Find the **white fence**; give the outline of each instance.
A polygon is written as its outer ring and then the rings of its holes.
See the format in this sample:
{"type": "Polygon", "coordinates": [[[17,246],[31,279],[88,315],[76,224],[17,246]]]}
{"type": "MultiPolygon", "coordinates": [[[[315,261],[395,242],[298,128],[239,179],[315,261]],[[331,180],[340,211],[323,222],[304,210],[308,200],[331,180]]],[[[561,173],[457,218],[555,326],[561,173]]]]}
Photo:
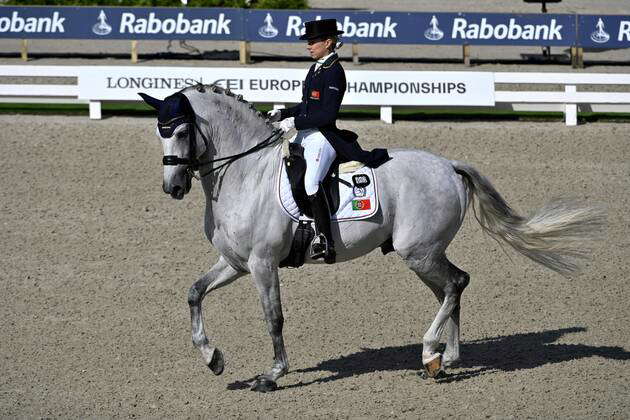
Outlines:
{"type": "MultiPolygon", "coordinates": [[[[480,100],[478,92],[476,96],[461,96],[451,102],[448,95],[437,95],[434,100],[430,95],[407,95],[410,101],[396,99],[394,106],[390,94],[346,94],[344,105],[358,106],[367,105],[380,107],[381,120],[392,123],[393,106],[409,107],[448,108],[455,111],[473,106],[477,109],[508,109],[518,111],[557,111],[564,112],[567,125],[577,125],[577,112],[630,112],[630,92],[598,91],[578,91],[578,86],[593,85],[630,86],[630,74],[580,73],[519,73],[501,72],[491,73],[469,72],[418,72],[348,71],[348,80],[368,80],[372,77],[377,81],[402,79],[409,80],[430,80],[443,79],[445,73],[468,84],[471,92],[482,82],[490,80],[489,86],[482,83],[485,97],[480,100]],[[530,90],[522,91],[496,90],[503,84],[534,85],[559,85],[565,89],[552,91],[530,90]]],[[[90,119],[101,119],[101,103],[110,100],[141,100],[135,94],[135,90],[128,90],[125,96],[116,96],[97,88],[91,89],[94,77],[102,76],[105,71],[122,72],[136,71],[152,77],[151,71],[157,74],[180,72],[192,75],[202,72],[219,71],[223,74],[236,75],[249,71],[257,75],[266,74],[272,78],[290,71],[294,80],[301,80],[305,71],[289,69],[259,69],[226,68],[214,69],[192,68],[160,68],[65,66],[0,66],[0,77],[77,77],[77,84],[14,84],[0,83],[0,102],[15,103],[89,103],[90,119]],[[79,87],[83,76],[83,89],[79,87]]],[[[259,103],[270,103],[277,107],[284,106],[283,102],[294,102],[298,100],[300,88],[294,86],[294,91],[281,94],[258,91],[252,100],[245,94],[246,99],[259,103]],[[261,98],[274,98],[270,102],[261,98]]],[[[233,91],[241,93],[236,82],[233,91]]]]}

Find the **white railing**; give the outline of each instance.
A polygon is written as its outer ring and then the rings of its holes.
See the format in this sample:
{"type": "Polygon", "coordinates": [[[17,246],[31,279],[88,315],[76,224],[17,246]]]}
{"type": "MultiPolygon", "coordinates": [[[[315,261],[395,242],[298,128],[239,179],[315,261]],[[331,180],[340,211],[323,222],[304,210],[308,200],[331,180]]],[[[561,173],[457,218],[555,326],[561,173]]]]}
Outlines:
{"type": "MultiPolygon", "coordinates": [[[[623,86],[630,86],[630,74],[582,73],[548,73],[496,72],[494,76],[494,109],[509,109],[517,111],[557,111],[565,113],[566,125],[577,125],[577,111],[602,112],[630,112],[630,91],[578,91],[577,86],[595,86],[606,85],[618,87],[623,86]],[[565,88],[561,91],[551,91],[529,90],[523,91],[495,90],[503,84],[534,85],[559,85],[565,88]]],[[[101,98],[80,99],[77,84],[4,84],[0,83],[0,102],[11,103],[70,103],[89,104],[90,119],[101,119],[101,98]]],[[[79,77],[81,67],[71,66],[0,66],[0,77],[14,76],[21,77],[79,77]]],[[[393,107],[383,103],[380,107],[380,118],[387,123],[393,122],[393,107]]],[[[462,104],[446,107],[455,110],[462,109],[462,104]]],[[[275,107],[281,107],[285,104],[274,104],[275,107]]]]}

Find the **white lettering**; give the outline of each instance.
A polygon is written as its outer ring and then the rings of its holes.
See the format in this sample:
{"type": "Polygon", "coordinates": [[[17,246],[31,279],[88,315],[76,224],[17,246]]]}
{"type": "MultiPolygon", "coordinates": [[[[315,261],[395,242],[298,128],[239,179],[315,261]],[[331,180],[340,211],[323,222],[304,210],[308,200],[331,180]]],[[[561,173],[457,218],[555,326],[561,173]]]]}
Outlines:
{"type": "Polygon", "coordinates": [[[51,18],[38,18],[37,32],[50,32],[52,22],[51,18]]]}
{"type": "Polygon", "coordinates": [[[122,13],[119,31],[121,34],[126,33],[134,33],[134,28],[133,30],[132,23],[134,22],[135,18],[134,14],[130,13],[122,13]]]}
{"type": "Polygon", "coordinates": [[[564,25],[558,25],[556,19],[551,19],[549,25],[519,25],[514,18],[509,19],[508,24],[498,24],[495,26],[489,24],[486,18],[482,18],[480,24],[472,23],[469,24],[465,18],[454,18],[452,27],[451,38],[456,39],[481,39],[485,40],[494,39],[500,40],[504,39],[517,40],[521,39],[526,40],[562,40],[562,36],[561,31],[564,25]]]}
{"type": "Polygon", "coordinates": [[[299,36],[301,35],[302,25],[302,19],[298,16],[289,16],[287,24],[286,36],[288,37],[293,36],[299,36]]]}
{"type": "Polygon", "coordinates": [[[59,16],[59,12],[54,12],[53,16],[52,31],[52,32],[56,32],[63,33],[64,31],[63,23],[65,20],[65,18],[60,18],[59,16]]]}
{"type": "Polygon", "coordinates": [[[175,33],[180,34],[231,34],[230,27],[231,19],[226,19],[224,13],[220,14],[218,19],[186,19],[183,13],[178,13],[176,19],[168,18],[162,20],[156,16],[154,12],[149,13],[148,18],[138,18],[132,13],[126,12],[121,14],[121,20],[119,29],[119,33],[154,34],[160,33],[169,34],[175,33]]]}
{"type": "Polygon", "coordinates": [[[453,21],[453,25],[452,29],[451,38],[456,39],[458,38],[463,39],[467,39],[466,35],[465,35],[464,31],[467,25],[467,23],[466,19],[462,18],[455,18],[453,21]]]}
{"type": "Polygon", "coordinates": [[[170,34],[174,32],[176,28],[176,21],[173,19],[165,19],[165,20],[161,22],[162,26],[162,29],[161,27],[163,33],[170,34]]]}
{"type": "Polygon", "coordinates": [[[25,23],[24,19],[20,18],[17,11],[14,11],[12,15],[10,30],[10,32],[20,32],[24,29],[25,23]]]}
{"type": "Polygon", "coordinates": [[[503,24],[500,24],[495,27],[494,32],[494,37],[497,39],[504,39],[507,37],[508,31],[508,26],[503,24]]]}
{"type": "Polygon", "coordinates": [[[356,24],[350,22],[350,17],[345,15],[343,23],[343,27],[344,35],[348,37],[352,37],[355,35],[356,29],[356,24]]]}
{"type": "Polygon", "coordinates": [[[482,18],[480,28],[480,33],[479,35],[480,39],[488,39],[492,38],[493,34],[493,26],[489,24],[487,24],[487,20],[486,18],[482,18]]]}
{"type": "Polygon", "coordinates": [[[385,20],[385,27],[383,33],[383,37],[388,38],[388,37],[395,38],[397,37],[395,30],[396,25],[397,27],[397,23],[393,22],[392,24],[391,19],[388,15],[385,20]]]}
{"type": "Polygon", "coordinates": [[[176,33],[180,34],[184,34],[189,32],[190,31],[191,23],[188,19],[183,18],[183,13],[179,13],[177,17],[176,32],[176,33]]]}
{"type": "Polygon", "coordinates": [[[622,41],[627,40],[625,41],[630,41],[630,21],[621,21],[620,24],[619,32],[618,37],[618,41],[622,41]]]}
{"type": "Polygon", "coordinates": [[[552,39],[562,40],[562,37],[560,31],[562,29],[562,25],[556,25],[556,19],[552,19],[551,22],[549,33],[549,38],[547,39],[554,40],[552,39]]]}
{"type": "Polygon", "coordinates": [[[225,19],[225,16],[222,12],[219,16],[218,29],[216,33],[219,34],[223,33],[227,34],[231,34],[230,33],[229,25],[231,21],[230,19],[225,19]]]}
{"type": "Polygon", "coordinates": [[[66,18],[60,16],[59,12],[54,12],[52,17],[32,17],[24,18],[20,16],[18,11],[13,11],[10,17],[4,17],[0,18],[0,32],[5,32],[18,33],[22,32],[31,33],[39,32],[50,33],[64,33],[65,29],[63,24],[66,18]]]}
{"type": "Polygon", "coordinates": [[[161,22],[160,20],[155,18],[155,13],[151,12],[149,15],[147,30],[148,33],[156,33],[160,32],[161,26],[161,22]]]}
{"type": "Polygon", "coordinates": [[[521,26],[516,24],[514,18],[510,18],[509,24],[508,39],[518,39],[520,38],[523,31],[522,27],[521,26]]]}

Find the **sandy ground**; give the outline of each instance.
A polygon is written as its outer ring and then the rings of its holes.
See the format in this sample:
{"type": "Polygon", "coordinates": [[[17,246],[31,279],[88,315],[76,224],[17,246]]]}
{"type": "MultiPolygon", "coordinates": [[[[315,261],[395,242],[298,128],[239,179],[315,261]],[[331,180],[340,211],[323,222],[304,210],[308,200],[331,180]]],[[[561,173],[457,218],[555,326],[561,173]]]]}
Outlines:
{"type": "Polygon", "coordinates": [[[208,297],[205,302],[207,330],[226,355],[226,373],[216,378],[206,369],[190,340],[187,294],[190,284],[218,258],[202,233],[203,196],[197,183],[185,201],[174,201],[161,192],[161,154],[151,118],[110,118],[93,122],[84,117],[2,115],[0,171],[5,186],[0,193],[0,289],[0,417],[123,417],[292,418],[315,417],[610,418],[630,417],[630,334],[627,274],[630,269],[630,161],[629,124],[597,123],[568,128],[561,123],[507,122],[398,122],[390,126],[377,121],[342,121],[341,126],[358,131],[365,147],[418,147],[471,163],[490,178],[511,204],[527,213],[554,196],[568,195],[608,206],[609,224],[606,241],[599,247],[583,275],[569,281],[501,247],[483,235],[471,215],[449,249],[449,257],[471,274],[472,282],[463,297],[463,363],[440,382],[419,378],[421,338],[437,311],[437,301],[396,256],[374,252],[361,259],[329,267],[309,267],[281,272],[287,347],[292,370],[274,394],[257,394],[241,387],[241,382],[270,367],[272,350],[255,289],[248,276],[208,297]]]}

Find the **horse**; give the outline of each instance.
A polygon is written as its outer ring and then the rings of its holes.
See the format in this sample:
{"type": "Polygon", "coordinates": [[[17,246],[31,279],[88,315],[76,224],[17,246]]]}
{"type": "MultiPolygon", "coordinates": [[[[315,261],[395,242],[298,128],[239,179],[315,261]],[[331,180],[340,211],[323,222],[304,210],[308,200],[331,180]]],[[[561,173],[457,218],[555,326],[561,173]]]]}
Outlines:
{"type": "MultiPolygon", "coordinates": [[[[211,292],[228,285],[247,274],[251,274],[257,288],[274,350],[274,360],[271,369],[253,378],[250,384],[253,391],[266,392],[278,389],[277,380],[290,371],[283,339],[283,318],[279,280],[279,264],[289,253],[297,223],[282,211],[274,195],[277,176],[282,160],[279,136],[273,125],[241,96],[219,86],[199,84],[187,87],[162,100],[140,93],[145,102],[158,111],[158,136],[161,140],[164,156],[163,191],[176,199],[182,199],[190,190],[193,177],[199,178],[206,198],[204,226],[207,238],[220,255],[218,261],[190,287],[188,297],[191,319],[193,344],[200,352],[205,364],[217,376],[223,372],[225,360],[219,348],[211,344],[205,332],[201,301],[211,292]]],[[[448,260],[445,251],[461,226],[468,208],[472,207],[482,230],[501,243],[506,244],[532,260],[564,276],[576,275],[589,254],[588,241],[599,237],[605,224],[605,212],[599,205],[586,205],[570,199],[553,200],[527,219],[514,211],[488,180],[469,164],[444,158],[422,150],[406,149],[389,149],[390,160],[375,169],[380,205],[378,213],[366,220],[332,223],[338,263],[357,258],[387,243],[434,294],[439,303],[438,313],[422,338],[423,347],[421,357],[425,377],[436,378],[460,360],[460,297],[471,280],[468,274],[448,260]],[[448,327],[444,352],[440,353],[438,348],[444,328],[448,327]]],[[[307,259],[306,263],[321,263],[307,259]]]]}

